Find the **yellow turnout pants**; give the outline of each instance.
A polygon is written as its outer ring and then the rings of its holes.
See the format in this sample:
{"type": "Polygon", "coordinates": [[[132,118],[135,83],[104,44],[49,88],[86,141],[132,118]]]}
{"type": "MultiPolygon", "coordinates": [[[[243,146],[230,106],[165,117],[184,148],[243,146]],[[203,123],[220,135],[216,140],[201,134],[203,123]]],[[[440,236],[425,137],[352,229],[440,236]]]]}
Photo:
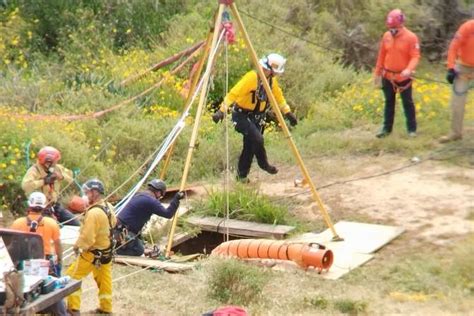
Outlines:
{"type": "MultiPolygon", "coordinates": [[[[73,279],[80,280],[86,277],[91,271],[99,290],[98,296],[100,304],[100,309],[105,312],[112,312],[112,268],[111,270],[112,263],[102,264],[98,268],[93,264],[94,256],[91,252],[83,252],[77,259],[68,269],[66,273],[69,276],[73,279]]],[[[67,301],[68,309],[73,310],[80,310],[82,289],[79,289],[68,296],[67,301]]]]}

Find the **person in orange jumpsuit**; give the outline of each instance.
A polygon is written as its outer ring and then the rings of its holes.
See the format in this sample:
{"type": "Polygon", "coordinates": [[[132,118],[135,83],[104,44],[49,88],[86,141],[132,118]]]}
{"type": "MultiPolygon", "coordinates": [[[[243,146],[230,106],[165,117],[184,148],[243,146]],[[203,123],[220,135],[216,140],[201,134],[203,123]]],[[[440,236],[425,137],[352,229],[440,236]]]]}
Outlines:
{"type": "Polygon", "coordinates": [[[417,126],[414,102],[412,96],[412,75],[419,61],[420,55],[420,49],[418,37],[404,26],[405,17],[401,10],[395,9],[388,13],[386,20],[386,25],[388,30],[383,36],[380,45],[375,71],[375,77],[374,82],[376,86],[382,88],[385,98],[384,120],[382,129],[376,135],[379,139],[387,136],[392,132],[394,120],[396,97],[397,92],[400,94],[405,114],[408,133],[409,137],[416,137],[417,126]]]}
{"type": "Polygon", "coordinates": [[[449,135],[441,137],[439,141],[445,143],[462,139],[462,133],[465,105],[467,100],[467,96],[470,84],[474,81],[474,19],[470,19],[460,26],[450,44],[447,59],[447,67],[448,69],[446,79],[452,86],[452,95],[450,104],[452,113],[451,132],[449,135]]]}

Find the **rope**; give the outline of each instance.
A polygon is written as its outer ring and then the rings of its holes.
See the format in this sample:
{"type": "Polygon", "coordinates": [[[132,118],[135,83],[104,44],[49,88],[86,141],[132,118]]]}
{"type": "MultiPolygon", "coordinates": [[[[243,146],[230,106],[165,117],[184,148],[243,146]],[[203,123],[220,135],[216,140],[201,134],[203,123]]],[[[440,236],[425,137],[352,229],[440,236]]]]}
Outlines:
{"type": "MultiPolygon", "coordinates": [[[[228,111],[223,111],[225,112],[224,119],[225,137],[226,159],[225,165],[226,165],[225,179],[226,201],[225,205],[226,209],[226,221],[228,222],[230,215],[229,216],[230,210],[229,194],[230,189],[229,185],[230,177],[230,165],[229,142],[229,129],[228,127],[229,123],[227,118],[228,114],[228,111]]],[[[228,93],[229,77],[228,52],[228,41],[226,40],[224,41],[225,51],[225,84],[224,99],[228,93]]],[[[229,241],[229,225],[226,225],[225,241],[229,241]]]]}
{"type": "MultiPolygon", "coordinates": [[[[306,39],[302,37],[275,25],[257,17],[243,10],[239,9],[242,14],[248,17],[261,23],[271,27],[285,34],[302,41],[312,45],[318,48],[322,51],[332,52],[337,54],[341,54],[341,51],[322,45],[310,40],[306,39]]],[[[418,79],[424,80],[426,81],[448,85],[450,84],[446,82],[417,75],[417,76],[412,75],[411,77],[418,79]]],[[[376,51],[371,47],[363,46],[373,51],[376,51]]],[[[365,66],[372,67],[371,65],[367,65],[365,66]]],[[[299,31],[303,32],[302,30],[299,31]]]]}
{"type": "MultiPolygon", "coordinates": [[[[446,151],[451,150],[451,148],[445,147],[439,150],[432,151],[426,158],[416,162],[412,162],[409,164],[383,172],[361,177],[351,179],[342,181],[337,181],[315,188],[318,190],[328,188],[337,185],[344,184],[352,182],[374,178],[390,174],[409,168],[416,166],[420,164],[429,160],[435,160],[436,162],[435,156],[446,151]]],[[[311,192],[312,191],[308,189],[285,197],[279,198],[272,200],[275,202],[304,194],[311,192]]],[[[471,168],[466,166],[465,166],[460,167],[471,168]]]]}
{"type": "MultiPolygon", "coordinates": [[[[205,72],[195,90],[190,102],[187,107],[184,111],[180,119],[176,125],[173,131],[169,134],[156,158],[150,166],[145,174],[139,182],[135,186],[126,196],[126,197],[119,202],[116,210],[118,215],[128,203],[133,196],[143,184],[146,179],[161,160],[182,130],[185,125],[185,118],[189,115],[189,111],[198,94],[202,87],[204,82],[204,78],[208,77],[211,71],[211,67],[208,65],[205,72]]],[[[224,35],[224,31],[222,31],[219,38],[218,42],[215,48],[211,53],[210,60],[213,60],[217,52],[220,43],[224,35]]]]}
{"type": "MultiPolygon", "coordinates": [[[[134,100],[159,87],[164,81],[162,78],[161,80],[139,94],[133,97],[134,100]]],[[[97,153],[96,158],[100,156],[111,144],[119,135],[117,132],[107,143],[103,145],[99,152],[97,153]]],[[[195,55],[192,54],[184,61],[170,72],[170,74],[174,74],[182,69],[195,55]]],[[[78,176],[90,167],[95,160],[96,159],[92,159],[86,166],[86,167],[81,170],[76,176],[78,176]]],[[[139,109],[138,107],[134,107],[128,114],[129,117],[137,113],[139,109]]],[[[58,194],[60,197],[64,192],[72,183],[67,184],[58,194]]],[[[110,119],[102,128],[106,127],[112,122],[110,119]]],[[[143,165],[137,169],[139,172],[143,165]]],[[[130,180],[128,179],[125,181],[127,182],[130,180]]],[[[149,159],[145,162],[149,161],[150,157],[149,159]]],[[[120,188],[123,184],[119,186],[120,188]]],[[[126,102],[127,100],[121,103],[126,102]]],[[[117,190],[113,191],[116,192],[117,190]]],[[[61,223],[64,224],[65,222],[61,223]]]]}

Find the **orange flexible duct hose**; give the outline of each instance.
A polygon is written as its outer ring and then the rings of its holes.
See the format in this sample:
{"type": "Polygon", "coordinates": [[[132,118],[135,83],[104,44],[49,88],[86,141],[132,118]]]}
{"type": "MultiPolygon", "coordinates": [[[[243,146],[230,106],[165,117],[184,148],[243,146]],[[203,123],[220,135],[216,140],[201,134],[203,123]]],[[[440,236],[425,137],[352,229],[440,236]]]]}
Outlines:
{"type": "Polygon", "coordinates": [[[320,271],[329,269],[333,262],[333,255],[332,251],[319,244],[305,243],[290,243],[285,241],[254,239],[243,239],[239,240],[234,240],[222,243],[212,251],[212,255],[219,255],[243,258],[277,259],[282,260],[290,260],[296,263],[300,266],[306,269],[312,267],[320,271]]]}

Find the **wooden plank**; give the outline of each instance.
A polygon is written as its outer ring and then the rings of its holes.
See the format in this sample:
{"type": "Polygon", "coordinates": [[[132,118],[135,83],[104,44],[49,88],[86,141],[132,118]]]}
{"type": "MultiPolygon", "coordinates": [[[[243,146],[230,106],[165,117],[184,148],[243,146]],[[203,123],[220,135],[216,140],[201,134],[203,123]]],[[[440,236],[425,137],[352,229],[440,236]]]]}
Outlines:
{"type": "Polygon", "coordinates": [[[194,216],[187,219],[188,223],[198,226],[203,230],[212,232],[225,233],[228,231],[230,235],[252,237],[283,239],[283,238],[296,227],[284,225],[274,225],[250,222],[246,221],[231,219],[227,220],[223,218],[213,217],[196,217],[194,216]]]}
{"type": "MultiPolygon", "coordinates": [[[[65,297],[79,289],[81,286],[82,280],[72,280],[67,283],[64,288],[57,289],[47,294],[40,295],[37,299],[21,308],[20,314],[25,315],[32,315],[37,313],[58,302],[65,297]]],[[[3,312],[3,308],[4,307],[0,306],[0,312],[4,313],[3,312]]]]}
{"type": "MultiPolygon", "coordinates": [[[[190,239],[194,237],[194,235],[189,233],[183,232],[182,233],[178,233],[173,236],[172,248],[181,244],[190,239]]],[[[168,240],[167,235],[160,240],[160,245],[166,245],[168,244],[168,240]]]]}
{"type": "Polygon", "coordinates": [[[168,261],[162,261],[154,259],[150,259],[142,257],[124,256],[115,256],[114,263],[119,263],[131,265],[161,269],[168,272],[181,272],[188,271],[193,269],[194,265],[193,263],[176,263],[168,261]]]}

